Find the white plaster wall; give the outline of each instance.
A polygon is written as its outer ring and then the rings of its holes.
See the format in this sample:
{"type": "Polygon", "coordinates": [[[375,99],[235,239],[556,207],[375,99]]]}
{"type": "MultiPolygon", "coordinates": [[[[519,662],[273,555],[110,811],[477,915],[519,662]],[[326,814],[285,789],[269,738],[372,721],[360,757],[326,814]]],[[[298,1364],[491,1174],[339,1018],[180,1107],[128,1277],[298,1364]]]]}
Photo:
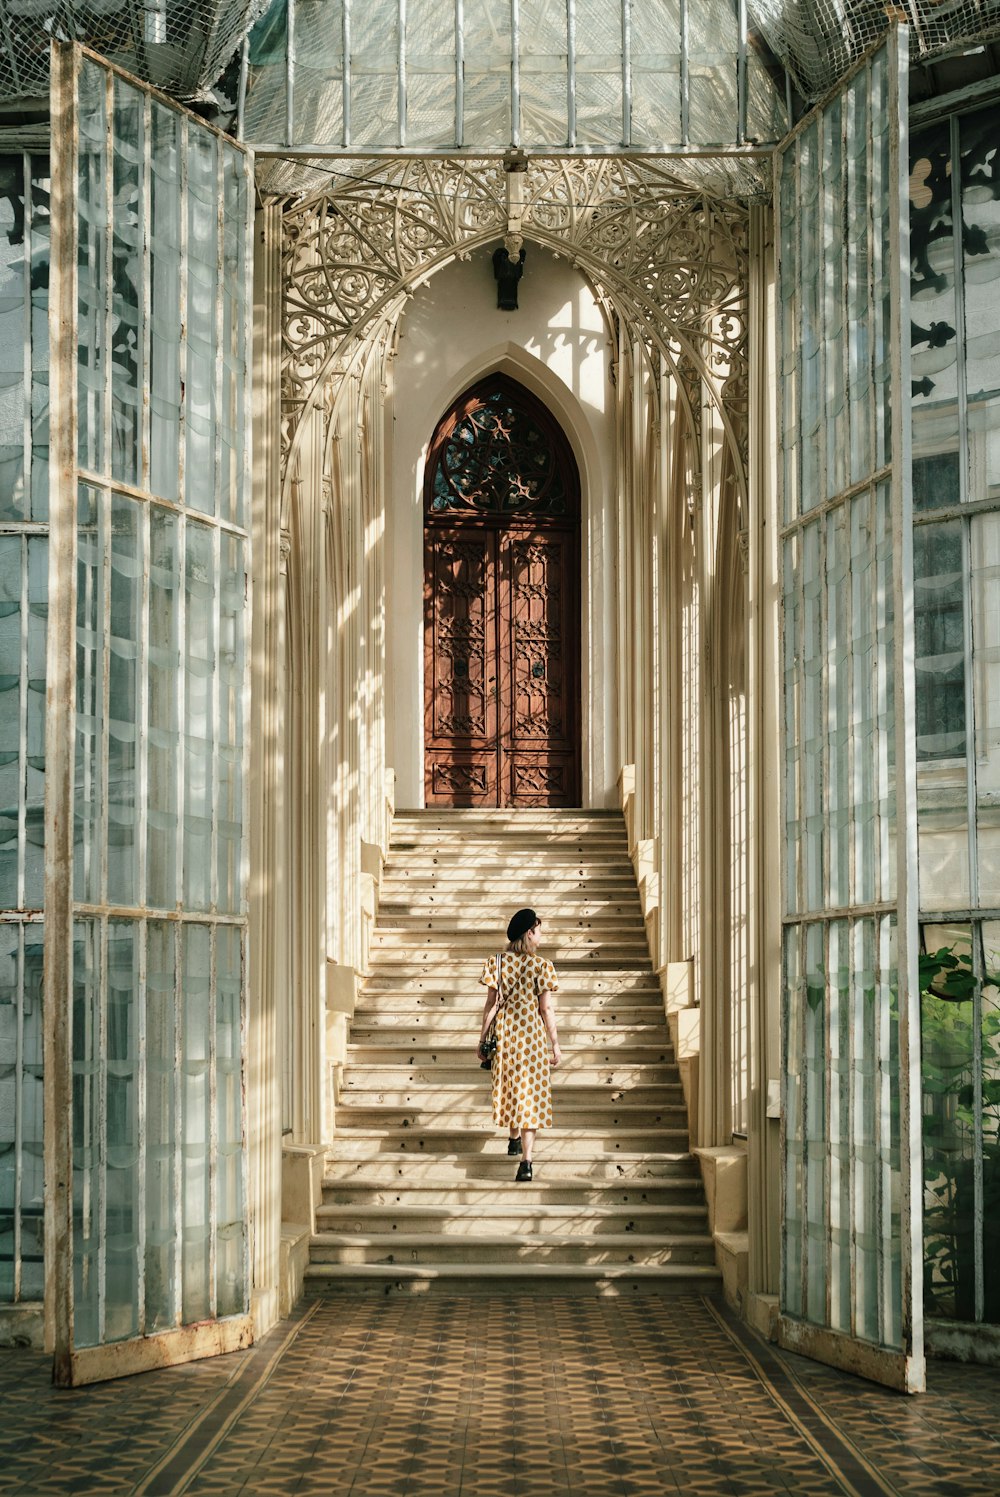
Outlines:
{"type": "Polygon", "coordinates": [[[565,430],[579,465],[582,490],[582,644],[583,804],[594,808],[616,804],[618,767],[614,709],[615,529],[614,389],[610,379],[611,343],[603,313],[582,274],[529,241],[517,312],[499,312],[489,251],[449,265],[416,293],[401,320],[388,400],[387,607],[387,759],[396,771],[396,806],[423,807],[423,486],[425,458],[434,428],[452,401],[482,375],[501,368],[544,401],[565,430]]]}

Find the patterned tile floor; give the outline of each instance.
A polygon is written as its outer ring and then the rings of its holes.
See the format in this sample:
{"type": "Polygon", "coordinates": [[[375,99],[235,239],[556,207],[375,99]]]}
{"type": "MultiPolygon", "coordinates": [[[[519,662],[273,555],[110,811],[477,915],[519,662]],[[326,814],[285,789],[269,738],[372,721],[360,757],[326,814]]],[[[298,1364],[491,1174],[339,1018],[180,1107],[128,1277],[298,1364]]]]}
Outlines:
{"type": "Polygon", "coordinates": [[[1000,1493],[1000,1373],[931,1363],[929,1395],[907,1399],[776,1350],[739,1325],[717,1302],[698,1295],[635,1299],[452,1297],[434,1296],[312,1300],[250,1352],[71,1392],[51,1389],[46,1358],[32,1353],[0,1352],[0,1492],[35,1497],[68,1493],[328,1494],[332,1497],[555,1497],[649,1497],[678,1492],[700,1497],[781,1493],[862,1496],[1000,1493]]]}

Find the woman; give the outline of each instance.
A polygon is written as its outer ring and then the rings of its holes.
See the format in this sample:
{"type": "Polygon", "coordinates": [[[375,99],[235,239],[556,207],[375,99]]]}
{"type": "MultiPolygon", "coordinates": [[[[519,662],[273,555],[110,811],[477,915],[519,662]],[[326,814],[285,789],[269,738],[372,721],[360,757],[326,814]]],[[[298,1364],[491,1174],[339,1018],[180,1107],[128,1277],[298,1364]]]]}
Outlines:
{"type": "Polygon", "coordinates": [[[517,1182],[532,1181],[532,1154],[536,1129],[552,1125],[550,1071],[559,1065],[561,1056],[551,995],[559,988],[553,963],[537,955],[541,922],[533,910],[523,909],[516,912],[507,927],[508,949],[486,961],[480,982],[488,988],[477,1054],[482,1058],[482,1045],[495,1013],[497,1047],[492,1064],[492,1100],[495,1126],[509,1128],[508,1155],[524,1154],[515,1178],[517,1182]],[[551,1057],[546,1052],[546,1034],[551,1048],[551,1057]]]}

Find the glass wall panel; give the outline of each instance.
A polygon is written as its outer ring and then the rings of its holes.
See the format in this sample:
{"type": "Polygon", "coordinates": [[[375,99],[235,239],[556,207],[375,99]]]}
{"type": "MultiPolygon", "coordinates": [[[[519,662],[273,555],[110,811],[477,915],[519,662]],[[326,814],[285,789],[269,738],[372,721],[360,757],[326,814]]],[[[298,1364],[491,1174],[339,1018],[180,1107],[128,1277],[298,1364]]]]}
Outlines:
{"type": "Polygon", "coordinates": [[[39,1303],[44,1295],[42,977],[44,847],[45,705],[48,587],[48,367],[49,185],[47,161],[17,151],[0,155],[0,1303],[39,1303]]]}
{"type": "Polygon", "coordinates": [[[892,244],[890,94],[885,52],[859,69],[841,94],[813,116],[779,154],[777,243],[782,444],[785,877],[785,1034],[783,1312],[823,1329],[910,1355],[911,1342],[904,1340],[904,1205],[917,1162],[901,1154],[904,1055],[900,1043],[900,955],[897,949],[897,842],[901,835],[900,779],[905,723],[896,719],[902,644],[893,592],[904,580],[894,534],[907,507],[905,484],[889,475],[893,386],[889,277],[892,244]]]}
{"type": "MultiPolygon", "coordinates": [[[[75,1310],[69,1352],[246,1311],[248,1300],[243,1052],[245,913],[245,710],[248,608],[247,476],[249,172],[245,154],[197,122],[88,58],[75,54],[82,120],[77,233],[81,261],[77,376],[81,429],[75,510],[60,489],[57,523],[73,534],[77,607],[70,621],[74,666],[72,1114],[72,1231],[75,1310]]],[[[27,550],[21,596],[28,602],[28,683],[34,684],[42,631],[29,610],[45,584],[44,564],[27,550]]],[[[44,772],[37,717],[27,713],[22,782],[33,759],[44,772]]],[[[21,1090],[27,1098],[32,1032],[22,1012],[21,1090]]],[[[0,1196],[0,1275],[4,1241],[6,1193],[0,1196]]],[[[36,865],[22,856],[17,868],[37,881],[36,865]]],[[[5,574],[0,533],[0,588],[5,574]]]]}
{"type": "Polygon", "coordinates": [[[1000,879],[1000,609],[1000,465],[996,459],[1000,442],[1000,218],[993,182],[1000,132],[995,109],[985,108],[936,121],[915,135],[910,155],[914,379],[911,406],[914,452],[916,677],[920,895],[923,922],[922,991],[926,1303],[930,1315],[963,1321],[1000,1321],[997,1265],[1000,1206],[997,1123],[997,1063],[1000,879]]]}

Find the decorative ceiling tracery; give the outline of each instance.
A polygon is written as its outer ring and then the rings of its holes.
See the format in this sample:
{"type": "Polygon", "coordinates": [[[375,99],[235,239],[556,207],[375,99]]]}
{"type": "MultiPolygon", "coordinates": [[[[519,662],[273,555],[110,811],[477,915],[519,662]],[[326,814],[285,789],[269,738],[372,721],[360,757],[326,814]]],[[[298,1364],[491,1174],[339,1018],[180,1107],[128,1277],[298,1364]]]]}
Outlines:
{"type": "Polygon", "coordinates": [[[284,216],[284,349],[283,400],[287,456],[303,413],[313,404],[326,402],[325,388],[344,360],[375,325],[394,322],[410,294],[444,264],[504,239],[511,243],[526,238],[569,260],[590,279],[596,292],[664,358],[689,394],[692,416],[696,414],[700,381],[716,404],[741,477],[745,470],[746,313],[748,210],[739,202],[713,200],[645,161],[613,157],[589,160],[532,159],[518,172],[507,171],[502,157],[479,160],[396,159],[373,161],[368,174],[288,207],[284,216]]]}

